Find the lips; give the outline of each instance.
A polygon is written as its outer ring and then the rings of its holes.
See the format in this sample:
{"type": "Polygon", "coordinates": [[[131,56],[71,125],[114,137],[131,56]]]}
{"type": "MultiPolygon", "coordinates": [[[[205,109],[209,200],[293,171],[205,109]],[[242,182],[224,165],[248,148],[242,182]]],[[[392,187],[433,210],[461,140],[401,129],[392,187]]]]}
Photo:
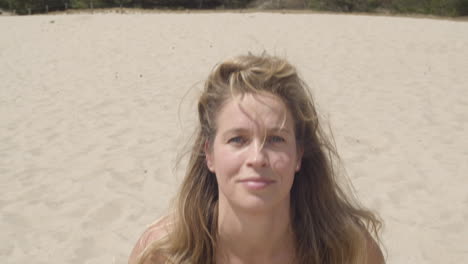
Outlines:
{"type": "Polygon", "coordinates": [[[273,180],[262,178],[248,178],[240,181],[243,185],[250,189],[257,190],[263,189],[276,182],[273,180]]]}
{"type": "Polygon", "coordinates": [[[276,181],[270,179],[264,178],[246,178],[248,179],[243,179],[239,181],[242,182],[259,182],[272,183],[276,181]]]}

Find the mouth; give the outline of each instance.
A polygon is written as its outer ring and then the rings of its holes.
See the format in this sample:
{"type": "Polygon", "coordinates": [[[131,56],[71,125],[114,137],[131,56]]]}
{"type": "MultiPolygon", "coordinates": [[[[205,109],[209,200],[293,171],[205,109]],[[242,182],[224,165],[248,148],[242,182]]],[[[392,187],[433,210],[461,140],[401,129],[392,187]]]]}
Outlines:
{"type": "Polygon", "coordinates": [[[247,178],[249,179],[245,179],[238,181],[242,184],[249,189],[256,190],[264,189],[265,188],[275,183],[276,181],[270,179],[260,178],[247,178]]]}

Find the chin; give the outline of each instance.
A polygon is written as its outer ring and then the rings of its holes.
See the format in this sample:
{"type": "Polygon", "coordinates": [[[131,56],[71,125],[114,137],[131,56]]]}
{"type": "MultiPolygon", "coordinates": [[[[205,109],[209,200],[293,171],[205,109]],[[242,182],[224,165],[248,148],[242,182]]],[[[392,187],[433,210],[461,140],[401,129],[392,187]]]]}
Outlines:
{"type": "Polygon", "coordinates": [[[260,213],[265,213],[270,212],[276,208],[278,208],[278,205],[282,203],[279,201],[257,196],[250,195],[250,197],[243,197],[242,201],[239,201],[234,204],[236,204],[235,209],[237,209],[245,212],[257,214],[260,213]]]}

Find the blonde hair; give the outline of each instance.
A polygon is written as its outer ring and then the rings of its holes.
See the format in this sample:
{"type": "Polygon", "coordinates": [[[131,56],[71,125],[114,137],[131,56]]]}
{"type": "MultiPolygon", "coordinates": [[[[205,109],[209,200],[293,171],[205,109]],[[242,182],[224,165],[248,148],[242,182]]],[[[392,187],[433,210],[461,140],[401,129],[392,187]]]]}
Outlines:
{"type": "Polygon", "coordinates": [[[366,263],[369,233],[379,241],[380,220],[375,214],[358,206],[354,199],[338,183],[333,161],[338,158],[335,148],[321,128],[313,100],[309,89],[299,76],[295,68],[284,59],[263,54],[259,56],[249,54],[227,60],[216,66],[207,79],[198,103],[199,126],[197,130],[186,173],[176,200],[176,207],[174,213],[170,218],[166,237],[152,243],[141,255],[138,263],[158,263],[151,260],[158,256],[165,263],[193,263],[204,264],[215,263],[217,244],[217,211],[218,189],[215,175],[210,172],[206,164],[205,150],[206,144],[211,145],[216,133],[216,115],[227,100],[235,94],[244,94],[266,92],[277,96],[286,104],[294,118],[297,144],[303,149],[302,165],[300,171],[296,173],[291,191],[291,221],[296,243],[296,263],[334,264],[351,263],[366,263]]]}

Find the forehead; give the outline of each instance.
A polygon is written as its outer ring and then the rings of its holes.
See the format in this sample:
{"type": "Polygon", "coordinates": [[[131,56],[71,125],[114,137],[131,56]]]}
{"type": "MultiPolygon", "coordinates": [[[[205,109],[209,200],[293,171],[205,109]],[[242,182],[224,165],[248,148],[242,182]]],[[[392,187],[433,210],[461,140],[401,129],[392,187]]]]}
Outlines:
{"type": "Polygon", "coordinates": [[[228,130],[234,128],[263,129],[286,129],[293,130],[293,119],[291,114],[285,103],[278,97],[272,94],[263,93],[261,94],[246,94],[234,96],[226,101],[221,108],[217,116],[217,130],[228,130]]]}

